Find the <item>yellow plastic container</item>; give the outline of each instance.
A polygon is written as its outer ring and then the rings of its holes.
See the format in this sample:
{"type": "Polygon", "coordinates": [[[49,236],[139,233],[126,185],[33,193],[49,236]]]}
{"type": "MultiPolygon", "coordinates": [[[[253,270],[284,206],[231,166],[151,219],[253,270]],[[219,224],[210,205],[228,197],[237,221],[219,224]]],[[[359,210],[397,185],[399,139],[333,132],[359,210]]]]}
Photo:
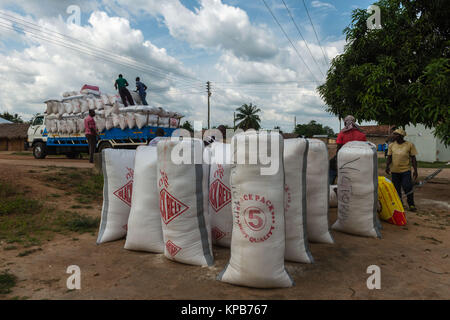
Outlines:
{"type": "Polygon", "coordinates": [[[390,223],[401,226],[406,225],[407,222],[406,219],[405,211],[402,204],[397,192],[393,184],[390,180],[383,176],[378,176],[378,196],[379,204],[382,208],[379,208],[379,215],[381,219],[390,223]]]}

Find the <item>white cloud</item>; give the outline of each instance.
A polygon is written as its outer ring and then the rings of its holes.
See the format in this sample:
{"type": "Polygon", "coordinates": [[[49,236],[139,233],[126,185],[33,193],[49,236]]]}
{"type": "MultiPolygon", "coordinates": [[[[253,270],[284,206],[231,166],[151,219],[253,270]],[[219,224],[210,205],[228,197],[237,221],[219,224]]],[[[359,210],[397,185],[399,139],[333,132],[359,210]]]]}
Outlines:
{"type": "Polygon", "coordinates": [[[329,3],[325,2],[323,2],[315,0],[311,2],[311,6],[315,8],[319,8],[330,9],[336,10],[335,6],[329,3]]]}
{"type": "MultiPolygon", "coordinates": [[[[138,75],[152,88],[158,85],[167,88],[174,82],[170,80],[162,80],[158,77],[154,67],[159,68],[162,74],[176,74],[188,77],[192,73],[173,57],[169,56],[164,48],[158,48],[149,41],[144,39],[141,31],[131,28],[128,20],[116,17],[109,17],[105,12],[95,12],[90,17],[88,26],[66,25],[61,19],[55,18],[42,19],[34,22],[48,30],[53,30],[77,39],[83,39],[83,44],[79,49],[84,51],[95,46],[109,52],[125,57],[133,57],[153,67],[147,74],[119,64],[97,59],[69,48],[53,44],[47,40],[37,39],[30,33],[20,36],[28,42],[27,49],[11,51],[6,54],[0,54],[0,79],[2,86],[0,93],[0,110],[18,112],[25,118],[29,118],[32,114],[43,111],[43,101],[48,98],[60,96],[63,91],[72,90],[79,90],[84,83],[99,85],[103,92],[114,92],[113,83],[118,73],[123,73],[133,87],[134,77],[138,75]]],[[[161,92],[153,102],[157,105],[164,105],[172,99],[168,92],[161,92]]],[[[192,97],[185,98],[179,94],[178,99],[179,103],[173,103],[172,109],[183,112],[182,107],[184,101],[192,101],[192,97]]],[[[71,44],[77,44],[75,40],[70,40],[71,44]]],[[[69,41],[65,41],[64,45],[69,45],[69,41]]]]}
{"type": "Polygon", "coordinates": [[[265,59],[273,57],[278,51],[271,32],[264,27],[252,25],[246,12],[242,9],[225,4],[220,0],[200,0],[200,8],[196,8],[194,12],[185,7],[179,0],[156,1],[156,0],[143,1],[119,0],[118,2],[124,6],[136,8],[156,16],[162,16],[163,20],[172,36],[187,42],[194,48],[213,48],[232,51],[235,56],[256,59],[265,59]]]}

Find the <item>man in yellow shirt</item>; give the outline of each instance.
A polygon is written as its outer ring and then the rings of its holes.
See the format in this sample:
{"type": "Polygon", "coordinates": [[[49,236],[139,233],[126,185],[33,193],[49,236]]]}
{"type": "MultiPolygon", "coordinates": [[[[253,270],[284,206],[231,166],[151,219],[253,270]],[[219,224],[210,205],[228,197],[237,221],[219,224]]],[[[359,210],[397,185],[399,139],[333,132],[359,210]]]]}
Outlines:
{"type": "Polygon", "coordinates": [[[392,173],[392,181],[401,200],[401,188],[407,195],[407,201],[410,211],[415,211],[417,210],[414,204],[414,198],[413,193],[408,194],[413,189],[413,183],[411,177],[411,164],[414,170],[413,175],[414,182],[416,181],[418,176],[416,156],[417,155],[417,151],[413,143],[403,140],[407,133],[402,129],[398,129],[393,132],[394,138],[394,142],[388,145],[388,156],[386,164],[386,172],[388,175],[392,173]]]}

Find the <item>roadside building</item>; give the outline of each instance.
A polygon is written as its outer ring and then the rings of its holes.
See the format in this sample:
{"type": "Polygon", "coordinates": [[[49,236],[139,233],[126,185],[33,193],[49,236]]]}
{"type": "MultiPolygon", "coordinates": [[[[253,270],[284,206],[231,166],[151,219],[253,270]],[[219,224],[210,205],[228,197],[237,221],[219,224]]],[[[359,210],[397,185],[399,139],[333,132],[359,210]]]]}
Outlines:
{"type": "Polygon", "coordinates": [[[24,144],[25,144],[27,137],[27,131],[30,124],[22,123],[2,123],[0,126],[0,151],[23,151],[25,148],[24,144]]]}
{"type": "Polygon", "coordinates": [[[444,143],[433,135],[433,128],[426,129],[424,125],[419,124],[416,126],[406,126],[405,129],[407,135],[404,139],[413,143],[418,151],[418,155],[416,157],[417,160],[427,162],[437,162],[435,161],[445,162],[450,161],[450,148],[445,146],[444,143]]]}
{"type": "Polygon", "coordinates": [[[383,151],[378,149],[380,145],[384,145],[386,141],[390,136],[394,130],[395,126],[383,125],[370,125],[366,126],[359,126],[359,127],[366,136],[367,140],[367,141],[371,142],[376,145],[378,150],[383,151]]]}

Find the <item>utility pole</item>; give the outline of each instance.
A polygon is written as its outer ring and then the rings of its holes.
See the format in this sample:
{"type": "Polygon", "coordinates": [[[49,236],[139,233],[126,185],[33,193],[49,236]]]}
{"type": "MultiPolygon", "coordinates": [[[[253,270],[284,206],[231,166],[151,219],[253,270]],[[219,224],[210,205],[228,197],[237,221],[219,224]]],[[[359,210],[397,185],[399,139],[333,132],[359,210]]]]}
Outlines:
{"type": "Polygon", "coordinates": [[[236,121],[235,112],[233,112],[233,129],[236,130],[236,121]]]}
{"type": "Polygon", "coordinates": [[[211,93],[210,88],[211,90],[210,81],[207,81],[206,84],[207,91],[208,97],[208,121],[207,119],[208,123],[208,129],[210,129],[210,99],[211,93]]]}
{"type": "Polygon", "coordinates": [[[294,132],[296,128],[296,116],[294,116],[294,132]]]}

